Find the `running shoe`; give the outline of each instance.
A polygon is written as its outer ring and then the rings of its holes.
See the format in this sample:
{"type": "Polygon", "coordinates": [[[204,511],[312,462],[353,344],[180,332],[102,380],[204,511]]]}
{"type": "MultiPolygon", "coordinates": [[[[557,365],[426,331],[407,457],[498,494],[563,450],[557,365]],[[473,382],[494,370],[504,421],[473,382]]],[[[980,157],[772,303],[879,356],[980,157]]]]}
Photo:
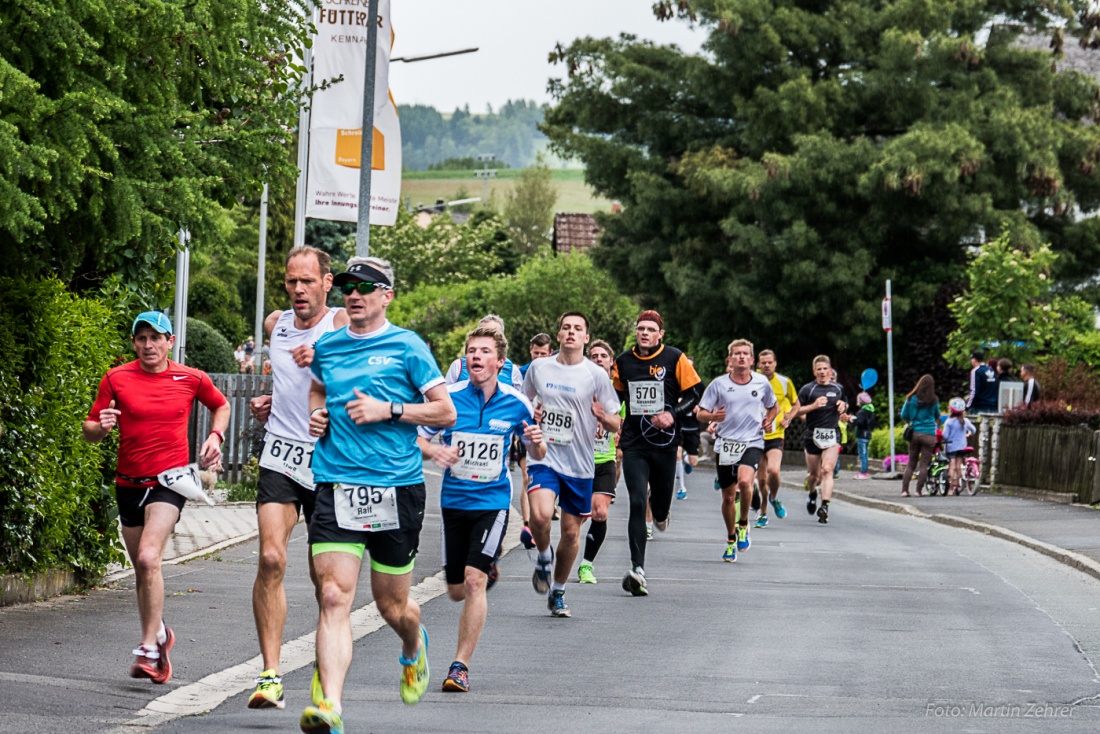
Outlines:
{"type": "Polygon", "coordinates": [[[814,515],[817,509],[817,498],[818,494],[816,489],[810,490],[806,505],[808,514],[814,515]]]}
{"type": "Polygon", "coordinates": [[[535,562],[536,566],[532,578],[532,582],[535,592],[544,595],[549,592],[554,560],[554,552],[551,546],[551,557],[549,561],[543,561],[537,558],[535,562]]]}
{"type": "Polygon", "coordinates": [[[528,526],[524,525],[520,534],[520,540],[525,549],[530,550],[535,548],[536,546],[532,533],[528,526]]]}
{"type": "Polygon", "coordinates": [[[868,473],[861,473],[856,474],[852,479],[859,480],[866,480],[870,478],[868,473]]]}
{"type": "Polygon", "coordinates": [[[683,466],[685,474],[691,474],[695,468],[691,464],[687,457],[685,456],[682,461],[683,466]]]}
{"type": "Polygon", "coordinates": [[[399,656],[399,662],[403,667],[400,683],[400,692],[401,698],[406,705],[413,705],[419,702],[425,694],[429,683],[428,638],[425,628],[421,624],[420,631],[420,648],[415,659],[411,660],[405,659],[403,654],[399,656]]]}
{"type": "Polygon", "coordinates": [[[174,645],[175,637],[173,630],[170,627],[163,625],[165,630],[166,638],[163,643],[157,642],[157,651],[159,655],[156,674],[150,677],[154,683],[163,684],[172,678],[172,666],[170,661],[169,654],[174,645]]]}
{"type": "Polygon", "coordinates": [[[158,671],[159,655],[157,650],[142,645],[140,645],[131,652],[136,657],[131,667],[130,674],[132,678],[147,678],[151,680],[157,675],[158,671]]]}
{"type": "Polygon", "coordinates": [[[682,500],[687,498],[687,492],[686,488],[679,488],[676,493],[676,499],[682,500]]]}
{"type": "Polygon", "coordinates": [[[745,551],[749,549],[751,545],[751,541],[749,535],[749,531],[747,526],[738,526],[737,535],[737,551],[745,551]]]}
{"type": "Polygon", "coordinates": [[[721,490],[721,486],[719,480],[715,477],[713,484],[714,490],[719,491],[721,490]]]}
{"type": "Polygon", "coordinates": [[[767,526],[768,520],[768,515],[758,515],[757,519],[754,524],[754,528],[763,528],[767,526]]]}
{"type": "Polygon", "coordinates": [[[761,506],[761,496],[758,490],[754,486],[752,496],[750,504],[753,511],[759,511],[761,506]]]}
{"type": "Polygon", "coordinates": [[[785,508],[781,501],[777,499],[773,499],[771,503],[776,515],[780,519],[784,519],[787,513],[785,508]]]}
{"type": "Polygon", "coordinates": [[[451,665],[447,676],[442,685],[442,691],[447,692],[469,692],[468,670],[467,666],[458,661],[454,661],[451,665]]]}
{"type": "Polygon", "coordinates": [[[670,507],[668,514],[664,520],[655,520],[654,525],[658,531],[662,532],[662,533],[666,531],[670,523],[671,519],[671,509],[670,507]]]}
{"type": "Polygon", "coordinates": [[[654,531],[653,526],[650,522],[646,524],[647,529],[646,534],[647,540],[652,540],[654,537],[654,531]]]}
{"type": "Polygon", "coordinates": [[[315,707],[320,705],[325,698],[319,675],[319,669],[316,659],[313,664],[313,673],[310,686],[311,701],[315,707]]]}
{"type": "Polygon", "coordinates": [[[319,703],[305,707],[300,719],[300,730],[306,734],[344,734],[344,726],[340,713],[335,711],[333,702],[328,699],[322,699],[319,703]]]}
{"type": "Polygon", "coordinates": [[[578,578],[580,583],[585,584],[596,584],[597,580],[594,574],[594,569],[592,563],[584,562],[580,564],[578,571],[578,578]]]}
{"type": "Polygon", "coordinates": [[[818,522],[821,524],[828,524],[828,506],[823,503],[816,513],[817,514],[818,522]]]}
{"type": "Polygon", "coordinates": [[[724,562],[731,563],[736,562],[737,557],[736,542],[728,542],[722,558],[724,562]]]}
{"type": "Polygon", "coordinates": [[[257,687],[247,702],[247,707],[251,709],[261,709],[272,708],[285,709],[284,690],[282,679],[274,669],[263,670],[260,677],[255,679],[257,687]]]}
{"type": "Polygon", "coordinates": [[[634,596],[644,596],[648,594],[644,572],[641,567],[635,567],[624,575],[622,582],[622,588],[634,596]]]}
{"type": "Polygon", "coordinates": [[[494,559],[490,565],[487,582],[486,591],[491,590],[495,585],[499,579],[500,574],[498,560],[494,559]]]}
{"type": "Polygon", "coordinates": [[[555,590],[548,596],[547,603],[548,609],[553,617],[562,618],[568,618],[572,616],[569,608],[564,601],[564,590],[555,590]]]}

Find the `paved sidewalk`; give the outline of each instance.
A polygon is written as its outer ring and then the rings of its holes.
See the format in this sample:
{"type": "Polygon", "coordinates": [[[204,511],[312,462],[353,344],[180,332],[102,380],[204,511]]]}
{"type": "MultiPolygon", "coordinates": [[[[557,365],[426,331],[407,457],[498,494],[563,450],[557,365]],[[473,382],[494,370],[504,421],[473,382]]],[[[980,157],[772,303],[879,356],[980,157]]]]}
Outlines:
{"type": "MultiPolygon", "coordinates": [[[[855,472],[841,471],[834,490],[834,498],[887,511],[912,515],[949,525],[966,528],[1015,542],[1052,557],[1100,579],[1100,512],[1088,506],[1067,504],[990,493],[983,489],[973,496],[901,497],[901,480],[854,480],[855,472]]],[[[799,498],[789,494],[792,487],[802,496],[803,469],[796,465],[784,465],[784,491],[792,511],[799,511],[799,498]]]]}

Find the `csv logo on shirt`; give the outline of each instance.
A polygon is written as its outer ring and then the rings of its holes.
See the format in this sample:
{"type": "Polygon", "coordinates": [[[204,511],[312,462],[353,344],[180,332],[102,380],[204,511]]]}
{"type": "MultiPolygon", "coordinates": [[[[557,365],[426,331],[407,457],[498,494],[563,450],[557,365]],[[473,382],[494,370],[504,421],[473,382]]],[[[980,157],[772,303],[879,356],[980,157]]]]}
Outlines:
{"type": "Polygon", "coordinates": [[[393,361],[393,357],[383,356],[372,356],[368,358],[368,364],[376,366],[379,365],[388,365],[393,361]]]}

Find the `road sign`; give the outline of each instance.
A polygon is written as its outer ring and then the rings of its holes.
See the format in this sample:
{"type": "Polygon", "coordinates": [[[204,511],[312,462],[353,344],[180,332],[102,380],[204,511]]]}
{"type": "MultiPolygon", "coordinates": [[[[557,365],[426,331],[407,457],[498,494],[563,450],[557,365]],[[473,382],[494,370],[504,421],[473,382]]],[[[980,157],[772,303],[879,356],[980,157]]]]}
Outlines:
{"type": "Polygon", "coordinates": [[[891,298],[887,297],[882,300],[882,325],[884,330],[888,332],[892,330],[892,315],[891,298]]]}

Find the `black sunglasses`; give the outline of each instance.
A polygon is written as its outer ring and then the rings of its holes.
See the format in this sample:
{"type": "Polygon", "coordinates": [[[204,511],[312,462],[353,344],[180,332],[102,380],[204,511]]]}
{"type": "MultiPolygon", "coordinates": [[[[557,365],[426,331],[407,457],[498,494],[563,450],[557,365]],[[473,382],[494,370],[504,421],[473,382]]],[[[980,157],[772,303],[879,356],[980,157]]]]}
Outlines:
{"type": "Polygon", "coordinates": [[[355,283],[349,282],[344,283],[339,286],[344,295],[349,295],[353,292],[357,292],[361,295],[367,295],[378,289],[388,290],[389,286],[382,283],[377,283],[360,281],[355,283]]]}

